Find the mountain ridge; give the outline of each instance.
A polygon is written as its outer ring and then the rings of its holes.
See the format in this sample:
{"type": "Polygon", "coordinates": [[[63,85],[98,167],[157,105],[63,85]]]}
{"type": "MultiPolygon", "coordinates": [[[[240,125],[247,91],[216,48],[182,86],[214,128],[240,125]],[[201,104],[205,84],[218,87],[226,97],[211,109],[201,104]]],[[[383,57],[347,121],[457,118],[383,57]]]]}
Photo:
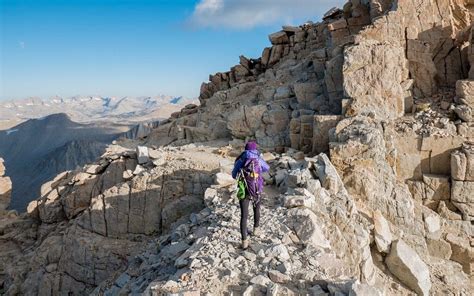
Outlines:
{"type": "Polygon", "coordinates": [[[0,102],[0,129],[8,129],[28,119],[39,118],[56,113],[67,113],[74,121],[83,123],[101,121],[121,121],[128,124],[149,121],[153,121],[165,119],[172,113],[182,108],[187,104],[195,102],[195,100],[181,97],[161,95],[152,97],[118,97],[80,96],[67,98],[55,97],[48,99],[32,98],[0,102]]]}

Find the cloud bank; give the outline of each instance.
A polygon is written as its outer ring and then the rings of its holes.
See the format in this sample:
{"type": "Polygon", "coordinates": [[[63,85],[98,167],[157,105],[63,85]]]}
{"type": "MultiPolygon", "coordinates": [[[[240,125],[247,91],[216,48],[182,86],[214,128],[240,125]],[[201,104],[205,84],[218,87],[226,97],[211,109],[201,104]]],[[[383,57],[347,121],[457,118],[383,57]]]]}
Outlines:
{"type": "Polygon", "coordinates": [[[243,29],[248,29],[263,25],[269,25],[277,23],[282,24],[291,24],[296,19],[317,20],[325,12],[330,8],[336,6],[341,7],[345,0],[200,0],[196,5],[189,21],[193,27],[201,27],[243,29]]]}

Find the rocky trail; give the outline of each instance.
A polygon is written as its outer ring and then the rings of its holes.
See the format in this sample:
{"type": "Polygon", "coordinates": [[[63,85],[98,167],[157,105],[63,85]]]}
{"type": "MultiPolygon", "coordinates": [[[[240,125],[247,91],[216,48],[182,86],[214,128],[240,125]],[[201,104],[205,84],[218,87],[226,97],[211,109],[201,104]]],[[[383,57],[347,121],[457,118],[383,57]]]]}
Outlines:
{"type": "MultiPolygon", "coordinates": [[[[371,221],[367,220],[356,208],[354,202],[344,188],[339,177],[325,155],[312,159],[302,159],[298,161],[285,155],[270,161],[274,171],[292,176],[278,186],[272,185],[266,187],[261,220],[261,234],[257,237],[250,235],[250,248],[242,251],[239,228],[240,210],[235,194],[235,184],[225,177],[205,191],[204,198],[206,207],[197,214],[191,214],[185,223],[177,225],[168,235],[162,236],[150,243],[146,251],[130,260],[126,271],[116,276],[116,281],[95,289],[94,295],[142,294],[147,295],[395,295],[414,295],[409,289],[429,289],[431,285],[419,270],[427,272],[428,266],[402,241],[403,246],[410,257],[395,255],[393,268],[412,272],[408,287],[392,276],[382,273],[380,262],[372,262],[370,253],[379,253],[369,238],[375,230],[370,228],[371,221]],[[360,283],[360,277],[371,282],[371,285],[360,283]],[[355,261],[360,267],[354,269],[355,261]],[[308,164],[315,168],[307,169],[308,164]]],[[[456,292],[467,295],[468,279],[463,277],[443,280],[459,281],[456,292]]],[[[389,232],[381,235],[387,247],[398,243],[389,232]]],[[[435,289],[443,290],[442,282],[435,282],[435,289]]],[[[220,174],[225,174],[229,167],[223,166],[220,174]]],[[[249,220],[250,230],[253,222],[251,213],[249,220]]],[[[386,222],[383,217],[373,217],[386,222]]],[[[266,157],[275,158],[270,153],[266,157]]]]}

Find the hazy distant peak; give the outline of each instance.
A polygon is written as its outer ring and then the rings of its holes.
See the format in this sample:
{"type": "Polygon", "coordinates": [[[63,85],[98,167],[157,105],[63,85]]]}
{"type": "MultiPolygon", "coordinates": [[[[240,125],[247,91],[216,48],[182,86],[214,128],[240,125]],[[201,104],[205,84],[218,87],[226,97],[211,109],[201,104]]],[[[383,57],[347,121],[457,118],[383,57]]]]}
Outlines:
{"type": "Polygon", "coordinates": [[[70,120],[77,122],[109,121],[110,122],[119,121],[126,124],[135,124],[140,122],[161,120],[169,117],[172,113],[180,110],[181,108],[190,103],[196,103],[197,99],[191,99],[180,96],[159,95],[153,96],[122,96],[120,97],[91,95],[93,96],[82,96],[64,97],[56,96],[45,99],[34,97],[18,100],[0,102],[0,130],[9,128],[19,124],[29,119],[40,118],[57,113],[67,113],[70,120]]]}

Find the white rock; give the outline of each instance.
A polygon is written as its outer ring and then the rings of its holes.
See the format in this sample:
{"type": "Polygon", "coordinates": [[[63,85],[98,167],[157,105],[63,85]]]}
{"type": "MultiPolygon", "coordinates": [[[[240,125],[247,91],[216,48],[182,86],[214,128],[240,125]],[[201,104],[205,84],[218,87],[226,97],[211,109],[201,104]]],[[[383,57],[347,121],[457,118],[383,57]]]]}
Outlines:
{"type": "Polygon", "coordinates": [[[98,165],[89,165],[85,167],[85,172],[91,174],[97,174],[101,172],[103,168],[102,166],[98,165]]]}
{"type": "Polygon", "coordinates": [[[362,284],[358,282],[357,282],[353,284],[349,293],[349,296],[382,296],[383,294],[381,291],[374,287],[366,284],[362,284]]]}
{"type": "Polygon", "coordinates": [[[380,212],[379,210],[378,210],[374,212],[374,224],[375,232],[374,230],[375,236],[375,240],[377,248],[380,252],[388,253],[392,239],[392,234],[390,230],[390,227],[387,221],[380,212]]]}
{"type": "Polygon", "coordinates": [[[304,208],[297,208],[289,210],[289,214],[293,219],[293,227],[299,239],[306,245],[311,245],[315,247],[326,249],[330,249],[331,247],[330,242],[326,238],[322,230],[321,231],[319,220],[318,222],[317,217],[311,210],[304,208]]]}
{"type": "Polygon", "coordinates": [[[123,173],[123,179],[128,180],[132,178],[133,178],[133,172],[130,170],[125,170],[123,173]]]}
{"type": "Polygon", "coordinates": [[[243,254],[244,257],[248,260],[253,262],[254,261],[257,259],[257,255],[251,252],[247,251],[246,250],[243,254]]]}
{"type": "Polygon", "coordinates": [[[214,188],[208,187],[204,193],[204,202],[209,206],[211,205],[219,198],[217,190],[214,188]]]}
{"type": "Polygon", "coordinates": [[[250,283],[257,285],[258,285],[262,286],[267,287],[267,285],[271,283],[271,280],[267,277],[263,275],[259,275],[254,277],[250,280],[250,283]]]}
{"type": "Polygon", "coordinates": [[[235,184],[235,180],[232,177],[232,176],[226,173],[224,173],[220,172],[215,175],[215,182],[217,185],[224,186],[228,186],[234,184],[235,184]]]}
{"type": "Polygon", "coordinates": [[[166,163],[166,159],[163,157],[161,157],[153,160],[153,164],[156,166],[161,166],[165,164],[166,163]]]}
{"type": "Polygon", "coordinates": [[[147,170],[142,166],[138,164],[133,172],[133,175],[138,175],[143,172],[147,170]]]}
{"type": "Polygon", "coordinates": [[[312,197],[296,195],[297,196],[292,195],[290,196],[285,196],[284,199],[283,203],[285,207],[289,208],[300,207],[312,208],[316,205],[314,196],[312,197]]]}
{"type": "Polygon", "coordinates": [[[434,215],[430,215],[425,218],[425,226],[427,231],[431,234],[435,233],[439,231],[441,227],[440,224],[440,220],[438,215],[432,214],[434,215]]]}
{"type": "Polygon", "coordinates": [[[150,148],[148,148],[148,153],[150,158],[153,159],[158,159],[163,157],[163,153],[162,151],[150,148]]]}
{"type": "Polygon", "coordinates": [[[428,267],[421,259],[417,253],[412,249],[402,240],[398,240],[392,243],[390,254],[387,257],[385,261],[390,271],[403,283],[420,295],[429,295],[431,287],[430,273],[428,267]]]}
{"type": "Polygon", "coordinates": [[[466,155],[461,151],[457,150],[451,153],[450,166],[451,164],[451,176],[454,180],[461,181],[465,180],[467,164],[467,159],[466,155]]]}
{"type": "Polygon", "coordinates": [[[255,295],[255,293],[259,290],[255,285],[251,285],[247,287],[242,294],[242,296],[251,296],[255,295]]]}
{"type": "Polygon", "coordinates": [[[265,252],[266,256],[278,258],[279,260],[283,262],[289,260],[290,258],[290,256],[287,249],[284,245],[280,244],[276,245],[271,247],[265,252]]]}
{"type": "Polygon", "coordinates": [[[149,156],[148,147],[144,146],[137,146],[136,150],[137,156],[137,160],[139,164],[143,164],[148,162],[150,160],[149,156]]]}

